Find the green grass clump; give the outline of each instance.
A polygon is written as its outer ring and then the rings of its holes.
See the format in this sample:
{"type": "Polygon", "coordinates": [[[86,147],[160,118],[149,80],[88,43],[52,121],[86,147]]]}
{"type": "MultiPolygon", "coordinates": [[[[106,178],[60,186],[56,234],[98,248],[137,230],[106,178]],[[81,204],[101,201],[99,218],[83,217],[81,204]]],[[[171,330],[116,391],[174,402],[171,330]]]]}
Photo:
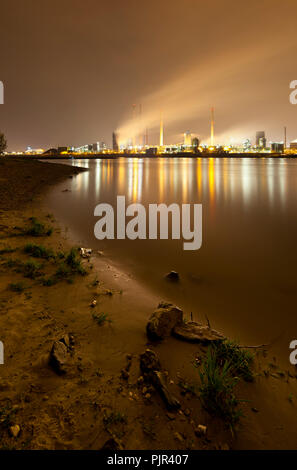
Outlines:
{"type": "Polygon", "coordinates": [[[112,424],[125,424],[127,423],[127,419],[126,415],[120,412],[111,412],[110,414],[105,416],[103,419],[105,426],[108,426],[112,424]]]}
{"type": "Polygon", "coordinates": [[[24,277],[30,278],[31,279],[35,279],[42,274],[40,270],[42,266],[34,260],[30,260],[26,262],[23,265],[22,269],[24,277]]]}
{"type": "Polygon", "coordinates": [[[42,258],[48,260],[55,257],[53,250],[42,245],[32,244],[33,243],[28,243],[24,248],[24,252],[28,254],[29,254],[35,258],[42,258]]]}
{"type": "Polygon", "coordinates": [[[110,324],[112,320],[108,318],[108,314],[102,312],[98,314],[94,313],[92,315],[93,318],[100,326],[103,325],[107,320],[110,324]]]}
{"type": "Polygon", "coordinates": [[[238,377],[234,377],[232,367],[229,361],[225,361],[222,366],[219,364],[217,354],[216,348],[210,347],[209,346],[206,357],[199,372],[201,383],[199,388],[201,401],[204,408],[210,413],[219,417],[225,421],[232,431],[242,415],[242,411],[239,407],[240,401],[235,397],[234,389],[239,379],[238,377]]]}
{"type": "Polygon", "coordinates": [[[66,257],[65,261],[73,273],[84,275],[86,274],[86,271],[82,264],[80,259],[79,258],[77,250],[74,248],[72,248],[66,257]]]}
{"type": "Polygon", "coordinates": [[[53,230],[52,228],[47,226],[34,217],[32,217],[29,219],[31,223],[23,232],[27,235],[36,237],[49,236],[52,234],[53,230]]]}
{"type": "Polygon", "coordinates": [[[57,283],[57,279],[54,277],[50,277],[48,278],[42,278],[42,280],[41,281],[43,286],[45,286],[49,287],[55,285],[57,283]]]}
{"type": "Polygon", "coordinates": [[[66,279],[69,281],[71,276],[79,274],[83,276],[87,274],[86,270],[83,266],[79,258],[77,250],[73,247],[69,252],[62,256],[60,256],[61,261],[59,263],[55,276],[58,279],[66,279]]]}
{"type": "Polygon", "coordinates": [[[236,342],[225,339],[215,345],[217,361],[222,367],[227,360],[232,368],[233,374],[242,378],[246,381],[253,381],[254,377],[252,369],[253,364],[254,360],[254,355],[248,351],[243,348],[240,348],[236,342]]]}
{"type": "Polygon", "coordinates": [[[21,293],[25,290],[25,288],[22,282],[18,282],[16,283],[10,283],[8,286],[9,289],[14,292],[21,293]]]}

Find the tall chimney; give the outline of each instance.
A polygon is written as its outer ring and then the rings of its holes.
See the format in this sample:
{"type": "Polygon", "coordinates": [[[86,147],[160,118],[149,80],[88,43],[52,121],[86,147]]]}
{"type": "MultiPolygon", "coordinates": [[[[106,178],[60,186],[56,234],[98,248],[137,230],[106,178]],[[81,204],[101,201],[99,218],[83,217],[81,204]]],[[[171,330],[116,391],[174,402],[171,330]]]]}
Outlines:
{"type": "Polygon", "coordinates": [[[211,111],[211,145],[213,148],[214,144],[214,109],[212,106],[211,111]]]}
{"type": "Polygon", "coordinates": [[[164,138],[163,121],[163,112],[161,112],[160,123],[160,147],[163,147],[164,143],[164,138]]]}

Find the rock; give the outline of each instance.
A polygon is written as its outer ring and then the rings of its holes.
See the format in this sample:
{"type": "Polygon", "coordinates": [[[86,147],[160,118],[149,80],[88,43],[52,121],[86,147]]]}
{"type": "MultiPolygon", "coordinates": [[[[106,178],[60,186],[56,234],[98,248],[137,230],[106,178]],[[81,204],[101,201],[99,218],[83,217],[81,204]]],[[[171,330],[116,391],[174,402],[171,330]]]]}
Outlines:
{"type": "Polygon", "coordinates": [[[67,360],[67,355],[68,351],[66,346],[63,342],[59,341],[55,341],[53,344],[50,354],[49,361],[50,366],[54,369],[55,373],[62,374],[66,373],[66,369],[65,368],[67,360]]]}
{"type": "Polygon", "coordinates": [[[145,397],[148,401],[151,397],[151,394],[150,393],[146,393],[145,396],[145,397]]]}
{"type": "Polygon", "coordinates": [[[178,272],[174,271],[170,271],[167,275],[166,273],[166,277],[168,280],[175,281],[179,281],[180,277],[178,272]]]}
{"type": "Polygon", "coordinates": [[[205,436],[207,432],[207,427],[203,425],[199,424],[195,430],[195,433],[198,437],[205,436]]]}
{"type": "Polygon", "coordinates": [[[129,378],[129,372],[127,370],[123,369],[121,371],[121,376],[124,380],[128,380],[129,378]]]}
{"type": "Polygon", "coordinates": [[[190,417],[191,411],[190,413],[190,409],[186,408],[184,411],[184,415],[188,417],[189,415],[190,417]]]}
{"type": "Polygon", "coordinates": [[[167,416],[169,420],[175,420],[176,417],[175,414],[169,412],[166,416],[167,416]]]}
{"type": "Polygon", "coordinates": [[[11,435],[15,438],[17,438],[20,432],[20,426],[16,424],[17,425],[14,425],[9,428],[10,430],[11,435]]]}
{"type": "Polygon", "coordinates": [[[167,336],[171,335],[172,331],[177,325],[181,325],[183,320],[183,314],[182,310],[170,303],[163,302],[159,304],[158,308],[154,311],[149,320],[146,328],[147,334],[149,338],[155,340],[162,339],[167,336]]]}
{"type": "Polygon", "coordinates": [[[62,335],[64,336],[58,340],[63,343],[64,343],[67,348],[71,347],[70,346],[71,340],[69,334],[64,334],[66,335],[62,335]]]}
{"type": "Polygon", "coordinates": [[[92,249],[86,248],[81,248],[79,249],[80,255],[84,258],[90,258],[90,257],[92,253],[92,249]]]}
{"type": "Polygon", "coordinates": [[[169,410],[176,409],[180,408],[180,403],[169,391],[166,385],[166,381],[165,376],[161,371],[161,366],[158,357],[154,351],[147,349],[140,357],[140,367],[146,381],[149,381],[157,389],[169,410]]]}
{"type": "Polygon", "coordinates": [[[208,343],[218,341],[222,341],[225,337],[220,333],[215,330],[211,329],[209,326],[200,324],[195,322],[187,322],[189,323],[177,324],[173,329],[172,334],[179,339],[190,342],[197,342],[208,343]]]}
{"type": "Polygon", "coordinates": [[[180,442],[183,442],[184,440],[181,434],[177,432],[174,433],[174,438],[180,442]]]}
{"type": "Polygon", "coordinates": [[[90,305],[93,309],[97,304],[97,301],[95,300],[93,300],[90,305]]]}
{"type": "Polygon", "coordinates": [[[149,349],[147,349],[144,353],[140,355],[140,366],[141,370],[144,374],[148,374],[152,372],[154,370],[160,370],[161,368],[160,362],[155,352],[149,349]]]}
{"type": "Polygon", "coordinates": [[[111,438],[107,440],[100,450],[112,450],[114,451],[119,450],[123,450],[123,447],[121,443],[118,439],[114,438],[111,438]]]}
{"type": "Polygon", "coordinates": [[[139,386],[143,384],[144,382],[144,378],[145,377],[141,376],[137,379],[137,383],[139,386]]]}
{"type": "Polygon", "coordinates": [[[171,393],[168,389],[166,385],[166,383],[164,375],[160,371],[154,370],[153,373],[153,383],[155,387],[159,392],[161,396],[165,403],[168,410],[172,410],[180,408],[180,403],[171,393]]]}

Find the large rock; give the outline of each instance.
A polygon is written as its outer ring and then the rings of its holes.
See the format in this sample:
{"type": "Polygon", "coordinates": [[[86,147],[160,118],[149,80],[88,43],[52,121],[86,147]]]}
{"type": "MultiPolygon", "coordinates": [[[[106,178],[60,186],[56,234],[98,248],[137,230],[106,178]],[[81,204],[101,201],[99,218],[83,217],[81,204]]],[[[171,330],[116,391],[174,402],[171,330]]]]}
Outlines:
{"type": "Polygon", "coordinates": [[[213,329],[206,325],[202,325],[198,323],[194,322],[189,322],[187,323],[179,324],[175,326],[172,332],[173,335],[178,338],[189,342],[206,343],[221,341],[225,338],[222,334],[213,329]]]}
{"type": "Polygon", "coordinates": [[[60,341],[55,341],[53,344],[50,354],[49,361],[50,366],[54,369],[55,373],[62,374],[66,373],[66,367],[68,351],[67,347],[64,342],[60,341]]]}
{"type": "Polygon", "coordinates": [[[161,302],[158,307],[151,316],[148,322],[147,327],[147,334],[150,339],[157,340],[163,339],[165,337],[170,336],[173,330],[177,325],[181,325],[183,321],[183,311],[171,303],[161,302]]]}

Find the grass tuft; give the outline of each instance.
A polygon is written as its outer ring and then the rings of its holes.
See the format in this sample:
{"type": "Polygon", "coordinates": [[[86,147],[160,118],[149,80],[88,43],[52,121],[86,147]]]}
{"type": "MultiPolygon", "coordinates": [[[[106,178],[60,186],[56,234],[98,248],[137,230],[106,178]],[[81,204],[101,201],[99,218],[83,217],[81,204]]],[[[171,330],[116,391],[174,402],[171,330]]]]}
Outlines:
{"type": "Polygon", "coordinates": [[[234,392],[235,387],[239,380],[239,378],[233,376],[234,372],[231,363],[226,360],[222,366],[218,360],[217,352],[216,348],[210,346],[207,351],[207,355],[202,364],[201,369],[199,372],[201,383],[199,388],[201,401],[203,406],[209,413],[217,416],[224,420],[231,429],[233,431],[240,418],[242,415],[242,411],[239,407],[239,405],[242,400],[237,399],[234,392]]]}
{"type": "Polygon", "coordinates": [[[45,224],[41,222],[37,219],[34,217],[32,217],[28,220],[32,223],[23,231],[27,235],[36,237],[49,236],[51,235],[53,231],[52,227],[45,226],[45,224]]]}
{"type": "Polygon", "coordinates": [[[42,245],[32,244],[33,243],[28,243],[24,248],[24,252],[28,254],[29,254],[35,258],[42,258],[48,260],[52,258],[54,259],[55,257],[53,250],[42,245]]]}
{"type": "Polygon", "coordinates": [[[42,266],[42,265],[38,263],[34,260],[30,260],[26,262],[23,265],[22,269],[24,277],[30,278],[31,279],[35,279],[41,275],[42,274],[40,270],[42,266]]]}
{"type": "Polygon", "coordinates": [[[8,286],[9,289],[14,292],[21,293],[25,290],[25,288],[22,282],[18,282],[16,283],[10,283],[8,286]]]}
{"type": "Polygon", "coordinates": [[[108,314],[102,312],[98,314],[94,313],[92,315],[93,319],[101,326],[102,325],[106,322],[112,323],[112,320],[108,318],[108,314]]]}
{"type": "Polygon", "coordinates": [[[126,415],[120,412],[112,412],[108,415],[104,416],[103,421],[106,427],[112,424],[125,424],[127,423],[127,419],[126,415]]]}
{"type": "Polygon", "coordinates": [[[250,352],[240,347],[236,342],[225,339],[215,345],[217,361],[219,365],[223,366],[226,361],[230,363],[232,367],[233,374],[244,379],[246,381],[252,382],[254,379],[252,368],[254,360],[254,355],[250,352]]]}

